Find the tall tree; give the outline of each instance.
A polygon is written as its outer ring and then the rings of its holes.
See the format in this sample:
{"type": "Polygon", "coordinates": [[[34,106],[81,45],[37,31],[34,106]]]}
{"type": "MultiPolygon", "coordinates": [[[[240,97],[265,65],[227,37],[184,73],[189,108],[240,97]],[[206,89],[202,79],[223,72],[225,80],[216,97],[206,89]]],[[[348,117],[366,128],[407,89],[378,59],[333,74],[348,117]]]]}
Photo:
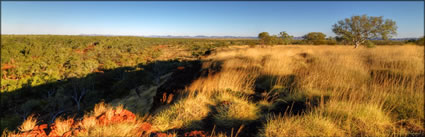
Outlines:
{"type": "Polygon", "coordinates": [[[356,48],[360,45],[362,44],[369,39],[377,38],[381,38],[385,40],[386,40],[392,36],[390,35],[395,35],[397,29],[396,22],[390,19],[386,19],[384,20],[382,16],[377,17],[371,16],[363,15],[361,16],[352,16],[351,18],[347,18],[343,20],[338,21],[337,23],[333,25],[333,29],[332,30],[335,34],[344,38],[351,42],[355,47],[356,48]]]}

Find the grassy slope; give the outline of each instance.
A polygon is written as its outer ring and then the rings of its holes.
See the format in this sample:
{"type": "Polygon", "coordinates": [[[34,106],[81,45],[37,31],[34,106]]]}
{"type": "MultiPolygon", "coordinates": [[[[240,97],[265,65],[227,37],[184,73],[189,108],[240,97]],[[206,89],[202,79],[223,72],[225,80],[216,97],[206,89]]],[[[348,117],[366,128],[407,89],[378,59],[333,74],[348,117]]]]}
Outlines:
{"type": "MultiPolygon", "coordinates": [[[[361,135],[378,136],[416,134],[424,131],[423,122],[423,90],[424,84],[423,47],[412,46],[398,47],[379,47],[372,49],[353,49],[351,47],[315,46],[286,46],[288,47],[254,48],[220,52],[205,59],[204,67],[212,73],[193,82],[186,90],[189,94],[196,94],[180,100],[177,104],[170,106],[171,111],[166,109],[154,118],[156,123],[167,123],[167,126],[157,125],[160,130],[209,127],[213,124],[222,129],[237,128],[242,125],[246,127],[262,128],[258,132],[258,136],[276,136],[297,135],[301,136],[316,135],[322,136],[349,135],[361,135]],[[169,116],[182,117],[187,124],[179,124],[180,120],[169,116]],[[194,104],[188,102],[198,98],[203,98],[194,104]],[[194,112],[200,112],[204,112],[194,117],[190,115],[194,112]],[[210,118],[215,123],[207,123],[210,118]],[[257,125],[258,120],[264,125],[257,125]],[[176,111],[181,107],[182,111],[176,111]]],[[[246,130],[247,134],[256,134],[255,130],[246,130]]]]}
{"type": "MultiPolygon", "coordinates": [[[[49,123],[56,114],[81,116],[86,111],[90,111],[96,103],[102,100],[109,102],[133,94],[132,89],[142,86],[150,87],[157,76],[174,71],[176,67],[191,64],[189,59],[195,59],[212,48],[226,46],[231,43],[236,44],[243,44],[249,40],[222,40],[200,39],[173,39],[159,38],[125,37],[85,36],[32,35],[1,35],[1,109],[0,116],[1,120],[0,129],[8,128],[13,129],[32,113],[40,114],[39,119],[49,123]],[[73,96],[83,95],[78,106],[73,96]]],[[[146,112],[146,110],[139,111],[146,112]]]]}
{"type": "MultiPolygon", "coordinates": [[[[237,134],[243,136],[371,136],[403,135],[424,133],[423,89],[424,85],[424,58],[423,47],[413,46],[384,46],[371,49],[333,46],[280,46],[264,48],[238,48],[224,49],[202,60],[201,76],[192,82],[179,92],[173,103],[162,106],[153,113],[151,118],[144,121],[152,124],[152,131],[182,134],[189,131],[198,130],[203,130],[217,136],[233,136],[237,134]]],[[[106,127],[97,127],[101,129],[106,127]]]]}

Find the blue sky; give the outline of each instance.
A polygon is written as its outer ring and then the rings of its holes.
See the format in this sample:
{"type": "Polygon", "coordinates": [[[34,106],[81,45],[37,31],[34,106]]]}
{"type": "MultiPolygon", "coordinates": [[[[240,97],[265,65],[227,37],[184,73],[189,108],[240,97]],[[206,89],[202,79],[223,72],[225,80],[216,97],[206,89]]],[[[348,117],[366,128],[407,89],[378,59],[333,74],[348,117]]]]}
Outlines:
{"type": "Polygon", "coordinates": [[[332,25],[338,21],[356,15],[382,16],[396,21],[398,28],[398,38],[407,37],[419,37],[424,35],[424,1],[408,2],[363,2],[359,1],[349,2],[269,2],[234,2],[196,2],[192,1],[178,2],[142,2],[83,2],[79,1],[63,2],[5,2],[1,1],[1,34],[66,34],[70,35],[89,34],[139,35],[186,35],[193,36],[197,35],[216,36],[254,36],[263,31],[276,34],[281,31],[285,31],[294,36],[301,36],[309,32],[322,32],[330,36],[336,36],[331,30],[332,25]]]}

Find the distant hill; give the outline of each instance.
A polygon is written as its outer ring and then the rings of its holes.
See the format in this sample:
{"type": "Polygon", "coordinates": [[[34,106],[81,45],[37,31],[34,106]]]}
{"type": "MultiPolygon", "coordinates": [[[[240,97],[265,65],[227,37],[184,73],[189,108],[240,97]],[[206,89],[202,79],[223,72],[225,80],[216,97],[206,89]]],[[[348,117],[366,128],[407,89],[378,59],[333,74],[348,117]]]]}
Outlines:
{"type": "Polygon", "coordinates": [[[145,36],[143,37],[148,37],[165,38],[221,38],[238,39],[257,39],[257,37],[249,36],[207,36],[203,35],[191,36],[179,36],[167,35],[163,36],[157,35],[148,35],[150,36],[145,36]]]}

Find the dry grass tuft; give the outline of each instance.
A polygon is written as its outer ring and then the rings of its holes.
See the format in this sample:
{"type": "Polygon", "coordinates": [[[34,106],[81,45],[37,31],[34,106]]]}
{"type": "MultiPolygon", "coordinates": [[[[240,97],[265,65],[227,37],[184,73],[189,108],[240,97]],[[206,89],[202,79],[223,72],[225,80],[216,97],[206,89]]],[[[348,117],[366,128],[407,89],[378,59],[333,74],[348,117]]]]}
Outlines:
{"type": "Polygon", "coordinates": [[[217,100],[217,105],[216,109],[218,113],[214,115],[215,124],[226,127],[237,127],[243,124],[247,124],[258,119],[260,116],[260,111],[259,107],[255,104],[251,102],[248,101],[247,97],[241,97],[235,96],[225,92],[222,92],[218,95],[217,100]]]}
{"type": "Polygon", "coordinates": [[[96,117],[100,116],[102,114],[107,111],[107,104],[106,106],[104,102],[99,102],[101,103],[96,104],[93,111],[93,115],[96,117]]]}
{"type": "Polygon", "coordinates": [[[188,97],[180,100],[175,104],[165,109],[154,116],[152,122],[153,126],[152,128],[157,131],[165,131],[170,129],[181,128],[199,128],[203,123],[200,121],[207,116],[210,111],[209,105],[213,103],[209,100],[211,95],[200,93],[196,95],[192,94],[188,97]]]}
{"type": "Polygon", "coordinates": [[[261,131],[259,136],[264,136],[268,137],[275,136],[343,136],[345,135],[343,130],[339,128],[336,124],[327,118],[319,115],[315,115],[293,116],[289,116],[269,116],[265,125],[265,128],[261,131]]]}
{"type": "Polygon", "coordinates": [[[22,126],[18,127],[19,131],[23,132],[32,130],[37,124],[37,119],[33,116],[35,115],[30,115],[30,117],[29,115],[21,125],[22,126]]]}
{"type": "Polygon", "coordinates": [[[57,135],[61,136],[65,133],[71,130],[72,126],[74,122],[75,121],[71,118],[67,119],[61,118],[57,118],[55,121],[54,125],[55,129],[54,129],[57,135]]]}

